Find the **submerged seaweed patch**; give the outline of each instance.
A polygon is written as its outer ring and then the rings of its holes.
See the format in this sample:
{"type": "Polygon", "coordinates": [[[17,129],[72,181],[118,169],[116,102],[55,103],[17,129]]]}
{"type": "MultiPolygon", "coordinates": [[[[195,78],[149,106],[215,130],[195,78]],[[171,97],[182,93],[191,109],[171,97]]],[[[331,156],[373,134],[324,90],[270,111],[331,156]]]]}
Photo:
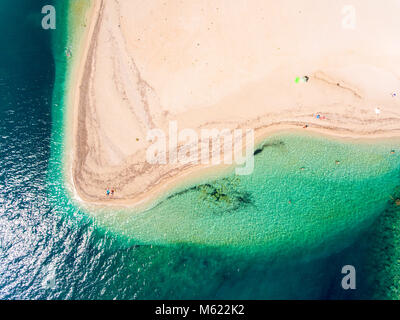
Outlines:
{"type": "Polygon", "coordinates": [[[400,197],[400,186],[397,186],[388,203],[388,207],[375,223],[375,229],[369,237],[370,246],[368,259],[366,259],[367,265],[367,274],[370,275],[369,282],[369,287],[372,292],[368,292],[367,297],[377,299],[391,299],[398,300],[400,297],[400,206],[398,205],[400,197]]]}
{"type": "Polygon", "coordinates": [[[259,154],[263,152],[265,148],[274,147],[280,147],[285,146],[285,145],[284,141],[280,140],[276,141],[274,141],[266,143],[264,143],[261,147],[256,149],[254,152],[254,156],[259,154]]]}
{"type": "Polygon", "coordinates": [[[196,188],[199,193],[199,199],[215,212],[220,210],[229,211],[237,210],[240,206],[248,205],[253,203],[251,193],[244,191],[239,190],[238,187],[240,181],[238,177],[234,177],[230,178],[226,178],[201,185],[196,188]]]}
{"type": "MultiPolygon", "coordinates": [[[[237,177],[229,177],[194,186],[173,194],[168,197],[165,201],[192,192],[198,193],[198,199],[214,212],[233,211],[238,209],[239,207],[253,204],[252,194],[250,192],[239,190],[240,179],[237,177]]],[[[156,206],[159,206],[163,201],[156,206]]]]}

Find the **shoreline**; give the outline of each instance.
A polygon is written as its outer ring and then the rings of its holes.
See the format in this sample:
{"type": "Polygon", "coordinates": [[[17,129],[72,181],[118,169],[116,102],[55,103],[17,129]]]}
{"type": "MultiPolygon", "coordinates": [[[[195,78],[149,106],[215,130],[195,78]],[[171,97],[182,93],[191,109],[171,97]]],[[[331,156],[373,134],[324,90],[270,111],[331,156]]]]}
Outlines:
{"type": "MultiPolygon", "coordinates": [[[[79,195],[79,193],[75,186],[73,175],[72,165],[74,157],[74,141],[77,130],[77,123],[74,118],[78,111],[78,94],[81,88],[77,88],[77,83],[80,83],[83,75],[83,71],[86,61],[92,39],[94,28],[93,22],[98,14],[100,9],[100,3],[95,0],[90,0],[89,10],[85,14],[85,20],[88,21],[85,28],[86,30],[74,40],[77,48],[79,48],[79,52],[74,55],[74,60],[67,70],[67,85],[66,85],[68,92],[66,95],[64,103],[65,107],[64,111],[66,122],[64,125],[65,135],[65,145],[66,151],[64,157],[64,174],[68,191],[72,193],[72,197],[79,202],[83,202],[83,199],[79,195]]],[[[74,19],[69,16],[69,20],[74,19]]]]}
{"type": "MultiPolygon", "coordinates": [[[[232,171],[234,165],[211,166],[197,165],[170,168],[163,171],[146,186],[141,188],[140,192],[128,190],[118,194],[120,198],[108,199],[103,196],[96,197],[89,193],[83,191],[87,182],[82,174],[88,154],[88,130],[100,125],[96,124],[88,129],[87,125],[86,108],[94,112],[90,107],[89,87],[91,79],[95,77],[92,73],[93,65],[97,61],[92,58],[96,50],[102,21],[103,1],[93,1],[90,11],[89,27],[80,42],[85,44],[75,58],[68,81],[68,86],[66,136],[66,172],[67,182],[76,199],[84,205],[99,207],[125,207],[146,208],[165,195],[183,186],[213,175],[221,176],[225,172],[232,171]]],[[[304,132],[311,135],[321,135],[344,141],[351,141],[356,142],[365,141],[395,139],[400,137],[400,114],[391,108],[389,117],[368,115],[361,117],[341,118],[339,114],[327,111],[320,113],[328,117],[324,120],[318,120],[305,108],[287,116],[282,116],[283,112],[272,115],[268,113],[244,120],[237,116],[233,128],[254,128],[256,136],[255,145],[259,144],[269,136],[284,131],[297,132],[304,132]],[[306,129],[301,129],[306,123],[310,127],[306,129]]],[[[315,72],[311,77],[312,82],[316,81],[319,87],[338,95],[354,94],[359,92],[345,82],[338,84],[336,89],[332,87],[331,80],[315,72]]],[[[123,172],[128,170],[132,163],[124,160],[119,167],[112,165],[105,175],[112,176],[108,171],[123,172]]],[[[180,117],[183,119],[193,119],[205,111],[193,109],[180,117]]],[[[132,164],[144,167],[144,172],[150,169],[144,164],[136,161],[132,164]]],[[[138,70],[138,81],[142,81],[144,86],[148,84],[141,77],[138,70]]],[[[97,144],[102,143],[97,136],[91,139],[97,144]]],[[[216,119],[214,123],[217,126],[225,123],[216,119]]],[[[99,164],[105,159],[98,158],[99,164]]],[[[146,91],[140,91],[142,95],[146,95],[146,91]]],[[[149,119],[155,123],[158,119],[149,119]]],[[[98,183],[99,177],[93,179],[98,183]]]]}
{"type": "MultiPolygon", "coordinates": [[[[196,185],[202,184],[208,181],[220,179],[234,172],[235,165],[227,165],[221,164],[212,166],[196,165],[184,170],[180,174],[165,180],[148,192],[142,192],[146,195],[136,199],[118,199],[92,200],[86,201],[78,197],[74,197],[82,206],[93,210],[104,209],[115,209],[119,210],[130,209],[134,209],[140,212],[149,210],[172,195],[196,185]]],[[[282,125],[265,128],[255,137],[255,149],[270,137],[288,134],[333,140],[340,143],[349,144],[365,144],[392,143],[393,140],[400,139],[400,131],[398,135],[369,135],[355,134],[351,136],[328,129],[324,128],[312,128],[308,130],[303,130],[299,123],[299,126],[291,125],[293,126],[282,125]]],[[[395,142],[400,146],[400,141],[395,142]]]]}

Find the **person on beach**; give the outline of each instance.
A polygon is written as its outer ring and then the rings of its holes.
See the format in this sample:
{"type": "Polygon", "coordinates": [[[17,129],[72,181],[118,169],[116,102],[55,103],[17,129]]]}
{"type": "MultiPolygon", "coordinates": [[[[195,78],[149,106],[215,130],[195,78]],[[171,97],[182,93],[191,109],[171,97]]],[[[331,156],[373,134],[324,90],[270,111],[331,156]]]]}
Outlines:
{"type": "Polygon", "coordinates": [[[112,189],[111,192],[111,196],[115,195],[114,194],[114,189],[112,189]]]}
{"type": "Polygon", "coordinates": [[[107,189],[106,193],[108,197],[110,195],[110,191],[107,187],[107,189]]]}

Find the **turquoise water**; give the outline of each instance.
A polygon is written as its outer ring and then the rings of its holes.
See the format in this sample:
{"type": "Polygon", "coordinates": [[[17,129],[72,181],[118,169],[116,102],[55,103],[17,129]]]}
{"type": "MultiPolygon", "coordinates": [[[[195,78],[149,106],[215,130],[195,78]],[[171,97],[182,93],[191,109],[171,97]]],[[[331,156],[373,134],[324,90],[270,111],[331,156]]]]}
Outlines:
{"type": "Polygon", "coordinates": [[[250,247],[280,251],[290,251],[303,246],[308,249],[325,241],[334,243],[334,238],[358,229],[375,218],[377,213],[382,211],[398,181],[400,157],[389,152],[397,146],[393,143],[367,144],[341,143],[331,140],[298,134],[282,134],[267,139],[263,145],[263,151],[255,156],[255,171],[250,176],[237,176],[233,173],[223,178],[190,186],[162,201],[154,208],[144,212],[134,214],[129,210],[118,212],[106,212],[100,215],[100,220],[133,237],[151,243],[180,242],[210,245],[242,247],[246,250],[250,247]]]}
{"type": "Polygon", "coordinates": [[[157,299],[162,298],[191,299],[235,298],[344,299],[398,297],[399,275],[397,264],[399,243],[398,210],[391,197],[399,197],[400,141],[381,141],[373,143],[339,142],[332,139],[282,132],[269,138],[262,144],[255,158],[255,172],[249,176],[226,175],[190,184],[159,200],[156,206],[144,212],[127,211],[84,211],[71,199],[64,183],[65,94],[67,72],[74,59],[65,56],[66,47],[76,50],[75,37],[85,25],[82,13],[86,5],[83,1],[73,1],[74,6],[68,7],[68,1],[33,1],[24,0],[16,11],[11,1],[3,1],[0,7],[0,20],[4,27],[12,23],[9,33],[3,34],[0,64],[0,204],[0,299],[157,299]],[[59,17],[56,31],[43,31],[40,27],[40,10],[42,5],[54,3],[59,17]],[[358,290],[350,292],[340,289],[341,267],[349,263],[356,267],[358,290]],[[66,22],[67,12],[73,12],[73,25],[66,22]]]}

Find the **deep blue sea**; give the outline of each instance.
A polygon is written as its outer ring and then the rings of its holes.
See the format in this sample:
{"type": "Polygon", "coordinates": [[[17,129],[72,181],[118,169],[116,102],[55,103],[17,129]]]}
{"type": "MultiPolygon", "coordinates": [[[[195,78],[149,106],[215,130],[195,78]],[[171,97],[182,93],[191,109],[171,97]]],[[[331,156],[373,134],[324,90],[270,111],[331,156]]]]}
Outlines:
{"type": "MultiPolygon", "coordinates": [[[[62,178],[49,179],[49,169],[61,165],[52,151],[57,150],[61,135],[56,135],[61,120],[54,111],[61,104],[53,99],[63,93],[54,94],[54,88],[62,89],[63,76],[55,72],[60,56],[55,56],[53,31],[41,29],[41,9],[43,5],[54,4],[58,10],[58,24],[66,29],[66,0],[17,0],[2,0],[0,7],[0,161],[0,299],[331,299],[396,298],[400,297],[399,260],[399,209],[389,198],[380,204],[370,220],[363,223],[351,235],[335,239],[337,246],[326,245],[325,250],[305,252],[296,255],[272,256],[259,250],[254,255],[220,245],[213,245],[176,241],[172,244],[137,242],[102,223],[78,209],[64,192],[62,178]],[[344,291],[341,286],[341,266],[351,264],[357,269],[357,290],[344,291]]],[[[394,199],[400,196],[400,189],[393,186],[390,191],[394,199]]],[[[60,46],[64,47],[65,39],[60,39],[60,46]]],[[[399,178],[397,169],[395,179],[399,178]]]]}

